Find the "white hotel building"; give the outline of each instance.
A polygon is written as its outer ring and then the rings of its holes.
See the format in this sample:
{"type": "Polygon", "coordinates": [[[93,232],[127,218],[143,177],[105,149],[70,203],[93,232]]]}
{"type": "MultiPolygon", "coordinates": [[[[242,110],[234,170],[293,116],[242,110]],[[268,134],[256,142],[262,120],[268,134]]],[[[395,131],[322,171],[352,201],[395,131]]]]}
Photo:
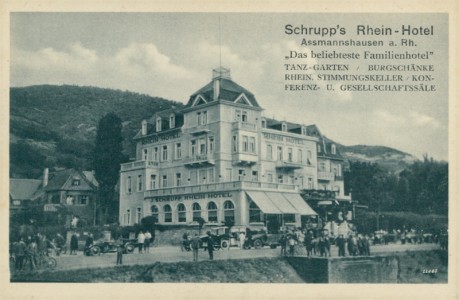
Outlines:
{"type": "Polygon", "coordinates": [[[184,108],[158,112],[149,120],[142,121],[141,129],[134,139],[136,143],[136,160],[121,165],[120,180],[120,225],[139,223],[144,216],[155,215],[159,224],[197,224],[193,221],[201,216],[206,222],[220,224],[226,222],[247,226],[264,224],[269,230],[285,224],[301,226],[308,217],[318,215],[300,196],[301,189],[335,191],[336,199],[351,200],[344,193],[342,170],[343,160],[333,145],[327,144],[315,125],[307,126],[269,119],[262,116],[262,109],[253,94],[231,80],[228,68],[213,69],[213,80],[192,95],[184,108]]]}

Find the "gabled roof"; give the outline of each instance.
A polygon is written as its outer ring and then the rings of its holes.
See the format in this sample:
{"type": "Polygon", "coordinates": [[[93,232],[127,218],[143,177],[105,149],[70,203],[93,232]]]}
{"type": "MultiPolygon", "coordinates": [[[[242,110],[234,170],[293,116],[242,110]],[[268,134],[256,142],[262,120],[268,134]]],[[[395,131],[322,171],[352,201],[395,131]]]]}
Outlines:
{"type": "Polygon", "coordinates": [[[41,180],[31,179],[17,179],[11,178],[10,181],[10,186],[9,191],[10,197],[14,200],[30,200],[34,194],[39,188],[40,187],[42,182],[41,180]]]}
{"type": "MultiPolygon", "coordinates": [[[[93,190],[97,188],[98,184],[93,174],[90,175],[91,178],[87,178],[83,171],[81,172],[74,169],[66,169],[59,171],[53,172],[49,172],[48,183],[44,188],[45,191],[62,190],[93,190]],[[80,179],[80,185],[73,185],[73,179],[80,179]],[[92,183],[96,182],[97,184],[92,183]]],[[[87,173],[92,173],[90,172],[87,171],[87,173]]]]}
{"type": "Polygon", "coordinates": [[[96,187],[98,187],[99,186],[98,182],[95,177],[95,172],[93,171],[83,171],[83,174],[90,183],[91,183],[96,187]]]}
{"type": "Polygon", "coordinates": [[[249,91],[236,83],[230,79],[226,78],[219,77],[214,79],[206,85],[191,95],[188,102],[185,107],[186,108],[192,107],[197,99],[198,95],[202,97],[206,103],[214,102],[214,80],[218,80],[220,85],[219,92],[219,96],[217,100],[221,100],[228,101],[236,103],[236,99],[237,101],[243,93],[245,97],[251,104],[243,103],[246,101],[238,101],[238,103],[260,108],[260,107],[253,94],[249,91]]]}

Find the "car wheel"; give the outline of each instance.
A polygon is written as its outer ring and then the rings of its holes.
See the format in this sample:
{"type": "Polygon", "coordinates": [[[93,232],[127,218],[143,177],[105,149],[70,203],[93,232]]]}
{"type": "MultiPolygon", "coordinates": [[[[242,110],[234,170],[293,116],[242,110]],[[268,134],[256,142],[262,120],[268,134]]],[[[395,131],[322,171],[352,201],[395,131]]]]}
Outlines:
{"type": "Polygon", "coordinates": [[[129,243],[130,244],[126,244],[125,246],[125,250],[127,254],[130,254],[134,252],[135,248],[135,246],[134,245],[129,243]]]}
{"type": "Polygon", "coordinates": [[[95,246],[91,248],[91,251],[92,255],[99,255],[101,252],[101,250],[99,246],[95,246]]]}
{"type": "Polygon", "coordinates": [[[221,243],[221,249],[229,249],[229,241],[227,240],[222,240],[221,243]]]}
{"type": "Polygon", "coordinates": [[[254,241],[254,247],[255,249],[259,249],[263,246],[261,240],[258,239],[254,241]]]}
{"type": "Polygon", "coordinates": [[[271,250],[272,249],[276,249],[277,247],[277,245],[270,245],[271,250]]]}
{"type": "Polygon", "coordinates": [[[54,270],[55,269],[57,265],[57,260],[52,257],[48,257],[46,264],[46,267],[51,270],[54,270]]]}

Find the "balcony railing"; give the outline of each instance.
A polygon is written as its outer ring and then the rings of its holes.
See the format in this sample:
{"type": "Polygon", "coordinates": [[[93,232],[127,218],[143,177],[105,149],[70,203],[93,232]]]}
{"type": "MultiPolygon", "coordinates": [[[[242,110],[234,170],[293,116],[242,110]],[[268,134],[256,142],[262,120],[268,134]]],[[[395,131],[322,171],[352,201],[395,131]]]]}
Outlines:
{"type": "Polygon", "coordinates": [[[148,167],[159,167],[159,162],[153,161],[134,161],[136,162],[132,162],[126,163],[121,165],[121,171],[126,171],[136,169],[140,169],[148,167]]]}
{"type": "Polygon", "coordinates": [[[172,195],[194,193],[200,192],[223,191],[228,190],[251,189],[276,190],[280,190],[297,191],[298,187],[295,185],[272,183],[259,182],[243,181],[233,181],[231,182],[224,182],[182,186],[178,187],[164,188],[153,190],[148,190],[144,192],[144,197],[148,197],[168,195],[172,195]]]}
{"type": "Polygon", "coordinates": [[[331,181],[335,180],[335,174],[331,172],[319,171],[318,174],[318,180],[326,180],[331,181]]]}
{"type": "Polygon", "coordinates": [[[186,157],[184,160],[184,164],[188,166],[202,166],[207,164],[208,165],[213,165],[215,164],[214,155],[212,154],[199,154],[201,155],[197,155],[186,157]]]}
{"type": "Polygon", "coordinates": [[[298,169],[303,167],[303,164],[298,162],[288,161],[276,161],[276,168],[279,169],[289,170],[298,169]]]}
{"type": "Polygon", "coordinates": [[[239,129],[244,130],[255,131],[257,130],[257,126],[256,123],[250,123],[238,121],[237,121],[233,123],[233,129],[239,129]]]}

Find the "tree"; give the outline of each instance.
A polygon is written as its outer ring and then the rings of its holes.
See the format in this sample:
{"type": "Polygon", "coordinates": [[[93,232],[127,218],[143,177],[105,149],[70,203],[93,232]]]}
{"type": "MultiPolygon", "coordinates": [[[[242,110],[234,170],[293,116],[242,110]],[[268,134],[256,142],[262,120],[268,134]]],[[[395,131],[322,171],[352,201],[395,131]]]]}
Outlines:
{"type": "Polygon", "coordinates": [[[197,217],[196,219],[195,217],[195,221],[198,223],[199,227],[199,233],[201,236],[202,230],[202,229],[205,223],[206,223],[205,219],[201,217],[197,217]]]}
{"type": "Polygon", "coordinates": [[[119,179],[120,165],[123,159],[122,150],[122,128],[121,119],[114,113],[109,113],[101,118],[98,124],[96,140],[93,158],[93,165],[95,172],[95,176],[99,184],[99,202],[97,211],[99,223],[105,223],[108,221],[113,221],[117,219],[119,204],[119,199],[114,199],[115,191],[115,187],[119,179]]]}
{"type": "Polygon", "coordinates": [[[156,218],[153,216],[148,216],[141,219],[141,223],[143,227],[143,229],[148,231],[150,232],[152,236],[152,240],[154,240],[155,235],[156,223],[156,218]]]}

